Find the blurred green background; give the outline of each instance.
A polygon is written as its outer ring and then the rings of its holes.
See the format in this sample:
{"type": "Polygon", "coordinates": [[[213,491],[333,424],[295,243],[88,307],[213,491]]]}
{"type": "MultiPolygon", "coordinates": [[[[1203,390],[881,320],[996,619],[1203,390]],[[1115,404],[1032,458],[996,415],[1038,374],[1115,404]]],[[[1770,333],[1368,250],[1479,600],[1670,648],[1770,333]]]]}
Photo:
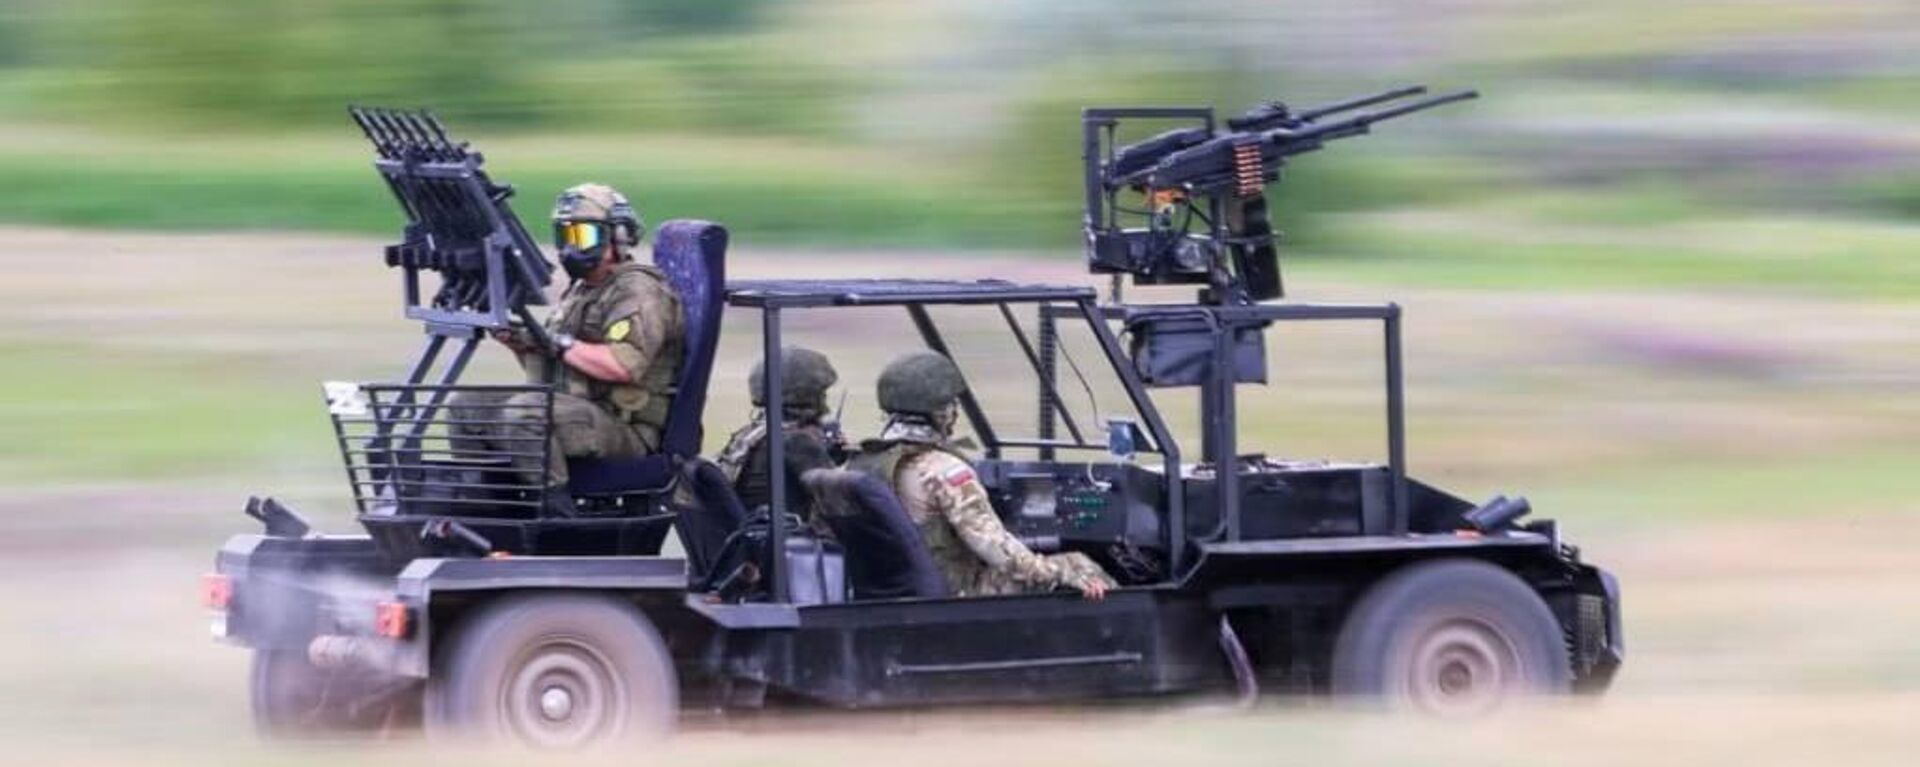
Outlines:
{"type": "MultiPolygon", "coordinates": [[[[1152,754],[1210,765],[1304,755],[1331,764],[1647,764],[1911,763],[1910,724],[1920,712],[1920,601],[1920,474],[1920,11],[1911,0],[1507,0],[869,1],[569,0],[0,0],[0,554],[1,736],[20,760],[73,764],[261,762],[261,750],[230,745],[245,725],[244,653],[206,643],[192,585],[225,535],[253,529],[237,512],[247,494],[279,495],[335,533],[354,529],[317,382],[394,377],[419,343],[377,254],[401,223],[344,105],[432,106],[520,192],[519,212],[537,223],[555,191],[588,178],[622,186],[651,219],[718,219],[734,231],[733,273],[747,276],[908,275],[1090,282],[1079,261],[1078,110],[1087,105],[1212,104],[1234,113],[1268,97],[1308,105],[1412,82],[1481,89],[1484,99],[1417,116],[1298,160],[1276,195],[1290,289],[1301,299],[1397,300],[1407,307],[1410,464],[1416,476],[1470,497],[1523,493],[1625,584],[1630,662],[1605,704],[1463,729],[1254,712],[1240,718],[1131,720],[1065,714],[1046,732],[1108,764],[1152,754]]],[[[1240,411],[1247,448],[1293,457],[1379,458],[1377,338],[1319,329],[1271,333],[1274,385],[1246,388],[1240,411]]],[[[791,338],[836,353],[855,434],[872,427],[871,375],[908,337],[895,318],[797,320],[791,338]]],[[[996,747],[897,733],[866,753],[806,740],[814,762],[1056,758],[1023,726],[996,747]]],[[[708,412],[708,449],[743,417],[753,324],[728,324],[708,412]]],[[[690,764],[764,764],[781,739],[683,740],[690,764]]],[[[512,377],[503,355],[487,353],[475,376],[512,377]]],[[[332,763],[339,754],[273,755],[269,761],[332,763]]]]}
{"type": "Polygon", "coordinates": [[[1307,254],[1384,263],[1422,278],[1476,284],[1743,284],[1886,295],[1913,290],[1915,234],[1893,223],[1920,211],[1914,6],[1901,0],[1656,2],[1262,2],[1251,0],[1052,2],[669,0],[10,0],[0,13],[0,215],[15,222],[173,229],[292,229],[385,233],[395,224],[389,200],[369,193],[364,150],[342,111],[347,103],[432,107],[493,156],[497,173],[527,189],[521,205],[537,215],[550,191],[586,175],[630,189],[652,218],[697,215],[729,223],[744,242],[833,246],[1047,247],[1069,255],[1078,241],[1076,120],[1082,105],[1197,102],[1237,111],[1269,97],[1310,104],[1409,82],[1483,89],[1485,100],[1390,125],[1379,135],[1301,160],[1277,199],[1284,228],[1307,254]]]}

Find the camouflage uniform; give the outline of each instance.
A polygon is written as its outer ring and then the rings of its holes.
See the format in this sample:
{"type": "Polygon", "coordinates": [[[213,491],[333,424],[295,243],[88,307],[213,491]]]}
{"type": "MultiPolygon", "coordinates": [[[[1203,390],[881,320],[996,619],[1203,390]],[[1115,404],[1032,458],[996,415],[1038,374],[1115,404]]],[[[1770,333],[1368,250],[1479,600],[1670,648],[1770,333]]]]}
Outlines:
{"type": "MultiPolygon", "coordinates": [[[[544,349],[530,348],[518,356],[529,383],[554,385],[553,415],[546,481],[552,486],[567,482],[566,457],[630,457],[657,451],[684,352],[685,323],[683,306],[662,272],[652,266],[624,260],[600,283],[576,282],[544,323],[550,334],[569,334],[581,342],[610,345],[614,357],[629,374],[633,383],[602,382],[550,357],[544,349]]],[[[503,437],[539,437],[546,429],[536,395],[463,392],[453,403],[453,418],[504,419],[508,425],[496,428],[503,437]]],[[[491,428],[456,424],[455,437],[486,444],[491,428]]],[[[538,470],[537,458],[515,458],[515,464],[531,474],[538,470]]],[[[494,449],[529,450],[526,441],[505,441],[494,449]]]]}
{"type": "MultiPolygon", "coordinates": [[[[811,497],[800,477],[812,469],[834,467],[845,448],[828,415],[827,392],[839,378],[826,356],[805,347],[785,346],[781,352],[783,426],[788,508],[811,519],[811,497]]],[[[770,430],[764,391],[765,377],[764,360],[755,365],[749,376],[749,395],[756,408],[747,424],[733,433],[716,460],[744,506],[751,511],[771,504],[770,457],[766,438],[770,430]]]]}
{"type": "Polygon", "coordinates": [[[941,432],[930,426],[896,421],[876,440],[868,441],[850,467],[873,474],[890,484],[921,533],[934,560],[957,596],[978,596],[1050,591],[1057,588],[1080,588],[1095,581],[1113,589],[1117,584],[1096,562],[1077,552],[1038,556],[1008,532],[992,508],[986,492],[967,460],[949,448],[941,432]]]}

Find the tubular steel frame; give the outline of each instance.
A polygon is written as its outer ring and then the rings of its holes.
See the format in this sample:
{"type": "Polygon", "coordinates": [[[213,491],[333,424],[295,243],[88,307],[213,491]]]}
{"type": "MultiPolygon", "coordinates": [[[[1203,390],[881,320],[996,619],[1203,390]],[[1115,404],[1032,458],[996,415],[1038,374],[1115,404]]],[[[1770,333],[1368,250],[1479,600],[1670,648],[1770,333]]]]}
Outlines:
{"type": "MultiPolygon", "coordinates": [[[[1397,304],[1144,305],[1098,306],[1090,289],[1007,285],[1005,291],[945,290],[938,284],[899,283],[860,294],[835,291],[831,285],[797,281],[744,283],[729,287],[727,304],[761,311],[763,360],[778,360],[784,309],[895,305],[904,307],[922,341],[932,350],[948,354],[948,347],[926,308],[930,305],[995,305],[1039,378],[1039,439],[1001,438],[970,391],[962,397],[962,408],[988,458],[998,458],[1004,448],[1034,448],[1048,461],[1057,449],[1097,450],[1105,447],[1088,442],[1064,407],[1055,384],[1054,357],[1058,350],[1057,321],[1080,318],[1096,339],[1153,442],[1153,451],[1161,455],[1166,486],[1167,537],[1170,580],[1177,580],[1189,562],[1182,451],[1109,322],[1133,317],[1201,313],[1214,329],[1214,363],[1202,389],[1203,455],[1215,463],[1216,491],[1228,542],[1241,538],[1238,471],[1218,468],[1237,463],[1236,385],[1232,373],[1233,343],[1239,331],[1281,322],[1371,320],[1382,322],[1386,386],[1386,410],[1392,536],[1408,530],[1401,311],[1397,304]],[[1042,335],[1037,348],[1026,338],[1010,307],[1018,302],[1038,304],[1042,335]],[[1074,439],[1055,439],[1055,415],[1074,439]]],[[[785,550],[787,501],[784,482],[770,482],[773,551],[785,550]]],[[[784,424],[769,419],[769,468],[784,466],[784,424]]],[[[783,406],[781,366],[766,364],[768,408],[773,413],[783,406]]],[[[785,600],[788,575],[784,556],[774,556],[771,585],[776,599],[785,600]]]]}
{"type": "Polygon", "coordinates": [[[385,490],[390,490],[395,513],[408,514],[407,503],[414,501],[483,508],[525,508],[533,517],[545,513],[544,471],[550,459],[551,443],[546,428],[531,436],[506,436],[496,430],[512,422],[503,412],[508,408],[541,410],[540,424],[552,424],[552,393],[548,387],[535,385],[479,385],[371,383],[355,385],[367,399],[367,415],[329,414],[346,469],[358,513],[374,512],[385,490]],[[446,398],[458,391],[541,394],[535,402],[516,405],[494,404],[503,411],[500,417],[440,417],[446,398]],[[531,481],[523,478],[510,482],[478,482],[407,476],[411,472],[438,465],[451,466],[456,459],[492,461],[473,466],[513,475],[521,471],[514,459],[526,459],[521,464],[537,461],[539,468],[531,481]],[[479,438],[502,446],[455,445],[463,436],[427,433],[436,424],[442,427],[479,426],[491,433],[479,438]],[[523,496],[519,499],[458,497],[461,490],[506,491],[523,496]],[[416,401],[423,392],[428,398],[424,405],[416,401]],[[437,490],[454,491],[446,495],[432,494],[437,490]]]}

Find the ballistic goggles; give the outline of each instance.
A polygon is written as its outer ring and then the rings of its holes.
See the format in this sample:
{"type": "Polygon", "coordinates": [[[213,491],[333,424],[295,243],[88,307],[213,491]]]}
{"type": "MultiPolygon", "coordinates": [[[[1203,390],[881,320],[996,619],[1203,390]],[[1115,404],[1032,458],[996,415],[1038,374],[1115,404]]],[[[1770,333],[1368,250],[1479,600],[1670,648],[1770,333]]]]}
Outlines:
{"type": "Polygon", "coordinates": [[[597,252],[611,240],[611,225],[601,221],[563,221],[554,222],[556,248],[564,250],[569,248],[584,252],[597,252]]]}

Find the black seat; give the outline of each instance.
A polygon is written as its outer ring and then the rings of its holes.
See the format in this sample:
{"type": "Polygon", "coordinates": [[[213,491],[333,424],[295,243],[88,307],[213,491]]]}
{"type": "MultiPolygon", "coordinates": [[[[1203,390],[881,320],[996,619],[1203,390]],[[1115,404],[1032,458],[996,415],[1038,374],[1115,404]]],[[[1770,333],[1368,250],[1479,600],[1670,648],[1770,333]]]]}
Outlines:
{"type": "Polygon", "coordinates": [[[817,500],[816,511],[829,527],[845,552],[847,571],[855,599],[877,599],[915,597],[932,598],[950,596],[950,588],[931,557],[924,540],[891,489],[872,475],[841,469],[813,469],[801,478],[817,500]]]}
{"type": "Polygon", "coordinates": [[[679,466],[700,452],[702,437],[702,413],[719,334],[725,280],[724,265],[728,234],[723,226],[700,220],[671,220],[662,224],[655,236],[654,262],[665,274],[683,304],[686,335],[684,354],[658,453],[640,457],[568,459],[570,492],[577,497],[658,493],[671,486],[679,466]]]}
{"type": "Polygon", "coordinates": [[[722,470],[709,460],[697,457],[686,462],[684,472],[687,485],[695,502],[693,507],[680,509],[677,513],[675,527],[686,553],[691,572],[697,581],[708,577],[726,542],[745,523],[747,511],[722,470]]]}

